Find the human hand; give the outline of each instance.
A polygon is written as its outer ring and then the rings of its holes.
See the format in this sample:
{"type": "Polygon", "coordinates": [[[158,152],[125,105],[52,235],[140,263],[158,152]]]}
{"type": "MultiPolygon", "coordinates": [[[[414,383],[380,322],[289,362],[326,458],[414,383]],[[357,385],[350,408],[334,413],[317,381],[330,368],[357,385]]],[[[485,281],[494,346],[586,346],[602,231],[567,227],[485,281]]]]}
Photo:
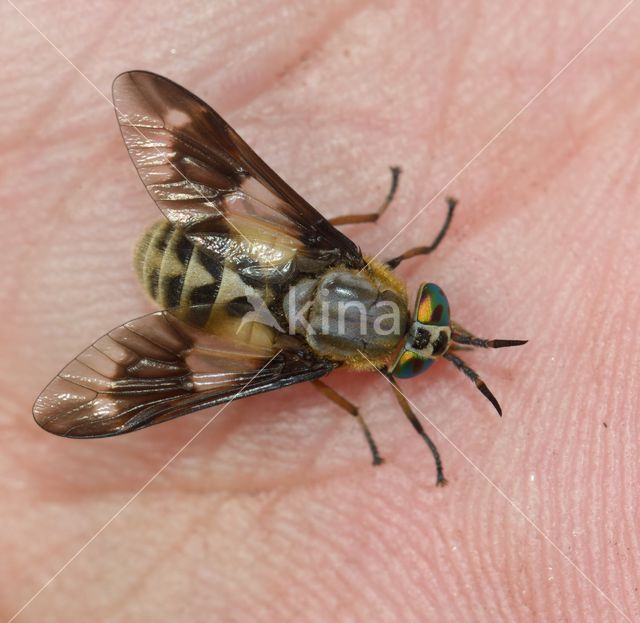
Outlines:
{"type": "MultiPolygon", "coordinates": [[[[305,385],[231,404],[165,468],[161,469],[219,409],[203,412],[128,436],[78,442],[44,434],[32,421],[29,410],[39,391],[67,361],[110,328],[151,310],[134,278],[130,255],[141,230],[159,216],[129,161],[110,105],[10,6],[6,5],[2,209],[4,320],[2,496],[2,613],[7,620],[94,536],[105,527],[23,611],[16,621],[558,621],[621,621],[638,615],[637,513],[638,311],[638,219],[636,169],[638,10],[633,6],[592,44],[509,127],[501,131],[617,11],[607,3],[537,6],[477,2],[453,8],[449,3],[248,3],[244,5],[110,2],[97,5],[17,5],[107,97],[113,76],[126,69],[148,68],[184,84],[219,111],[275,170],[327,217],[369,210],[386,194],[389,164],[404,169],[397,198],[378,225],[344,228],[367,252],[376,253],[458,173],[446,192],[461,200],[450,232],[436,254],[400,266],[413,294],[419,281],[435,281],[447,291],[455,320],[484,337],[530,338],[527,347],[467,357],[503,404],[502,421],[463,376],[443,363],[401,388],[431,423],[423,423],[440,448],[450,486],[436,489],[431,455],[403,417],[386,382],[375,373],[335,373],[327,381],[363,411],[387,463],[374,469],[356,423],[305,385]]],[[[385,249],[385,258],[432,239],[446,208],[439,196],[385,249]]]]}

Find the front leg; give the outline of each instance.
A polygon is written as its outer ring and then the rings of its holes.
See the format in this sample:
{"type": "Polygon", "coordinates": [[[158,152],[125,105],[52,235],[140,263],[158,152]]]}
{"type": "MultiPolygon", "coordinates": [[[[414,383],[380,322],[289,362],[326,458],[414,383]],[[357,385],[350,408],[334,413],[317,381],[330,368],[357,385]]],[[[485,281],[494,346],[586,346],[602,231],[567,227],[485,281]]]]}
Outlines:
{"type": "Polygon", "coordinates": [[[436,468],[436,486],[445,486],[448,482],[444,476],[441,458],[438,450],[436,446],[424,429],[421,423],[413,412],[408,401],[400,389],[394,377],[385,369],[379,370],[384,374],[391,384],[396,398],[402,410],[416,431],[427,445],[432,453],[436,468]]]}
{"type": "Polygon", "coordinates": [[[348,224],[369,223],[375,223],[380,217],[393,200],[397,190],[399,178],[401,171],[400,167],[390,167],[392,176],[391,185],[387,196],[376,212],[357,215],[347,215],[330,219],[328,220],[332,225],[336,226],[348,224]]]}

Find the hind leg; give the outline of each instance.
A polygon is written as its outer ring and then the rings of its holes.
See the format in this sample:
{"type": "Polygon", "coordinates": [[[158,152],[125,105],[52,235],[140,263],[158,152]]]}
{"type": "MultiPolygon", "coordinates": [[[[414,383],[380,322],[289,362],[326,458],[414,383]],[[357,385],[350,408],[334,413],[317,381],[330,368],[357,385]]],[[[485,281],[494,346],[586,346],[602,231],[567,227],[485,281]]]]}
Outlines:
{"type": "Polygon", "coordinates": [[[369,429],[363,417],[360,413],[358,407],[353,404],[339,394],[334,389],[319,380],[310,381],[318,391],[319,391],[327,398],[356,418],[364,434],[372,455],[373,465],[379,465],[385,461],[380,455],[377,446],[369,429]]]}
{"type": "Polygon", "coordinates": [[[386,198],[375,212],[357,215],[347,215],[330,219],[329,221],[332,225],[336,226],[348,224],[371,223],[376,223],[393,200],[397,190],[399,178],[401,171],[400,167],[390,167],[392,178],[390,188],[386,198]]]}

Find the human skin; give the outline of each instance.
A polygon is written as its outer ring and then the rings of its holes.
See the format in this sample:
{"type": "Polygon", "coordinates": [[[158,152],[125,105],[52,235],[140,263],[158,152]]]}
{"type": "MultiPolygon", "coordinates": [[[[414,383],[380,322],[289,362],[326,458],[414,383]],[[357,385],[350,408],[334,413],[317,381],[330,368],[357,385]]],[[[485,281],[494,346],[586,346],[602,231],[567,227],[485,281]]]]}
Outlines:
{"type": "MultiPolygon", "coordinates": [[[[461,201],[450,232],[435,255],[408,261],[398,269],[412,296],[421,280],[437,282],[448,294],[454,319],[483,337],[529,338],[526,347],[465,355],[503,404],[503,419],[463,376],[444,361],[401,387],[421,414],[443,457],[448,487],[436,488],[432,456],[399,410],[387,382],[376,373],[335,372],[326,381],[362,408],[386,462],[374,468],[356,422],[306,384],[237,402],[122,437],[82,441],[57,438],[37,428],[29,411],[37,394],[65,363],[108,329],[153,310],[136,282],[130,259],[136,238],[159,214],[134,172],[108,102],[7,3],[3,18],[0,241],[3,257],[0,495],[0,615],[7,621],[130,500],[130,504],[22,611],[15,621],[260,621],[492,621],[624,621],[638,618],[638,510],[639,302],[638,145],[640,134],[640,7],[631,6],[445,189],[461,201]],[[133,497],[204,425],[214,419],[137,497],[133,497]]],[[[510,3],[506,2],[420,2],[190,3],[138,3],[22,2],[17,5],[107,97],[116,73],[142,67],[169,76],[204,98],[295,188],[327,217],[372,210],[387,192],[389,164],[404,167],[396,201],[378,224],[343,228],[367,253],[376,254],[413,216],[417,217],[382,253],[385,258],[432,239],[445,214],[442,189],[623,6],[623,2],[510,3]]]]}

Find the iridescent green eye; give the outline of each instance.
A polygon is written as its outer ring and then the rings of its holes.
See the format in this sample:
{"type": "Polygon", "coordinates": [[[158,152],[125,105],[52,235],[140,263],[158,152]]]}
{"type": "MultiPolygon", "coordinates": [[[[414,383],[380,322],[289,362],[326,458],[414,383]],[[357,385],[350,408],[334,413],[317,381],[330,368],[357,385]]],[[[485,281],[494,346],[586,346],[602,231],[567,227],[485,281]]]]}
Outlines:
{"type": "Polygon", "coordinates": [[[435,359],[429,358],[423,358],[419,356],[414,352],[403,349],[399,355],[392,369],[392,373],[395,377],[402,378],[410,378],[422,373],[428,369],[435,361],[435,359]]]}
{"type": "Polygon", "coordinates": [[[417,297],[415,315],[415,320],[421,324],[441,326],[449,326],[450,322],[450,317],[449,304],[446,296],[440,287],[432,283],[426,283],[421,285],[417,297]]]}
{"type": "Polygon", "coordinates": [[[440,287],[432,283],[425,283],[420,286],[418,293],[412,326],[406,337],[405,343],[391,369],[391,373],[398,378],[411,378],[426,371],[437,359],[445,353],[449,346],[451,334],[450,323],[450,310],[446,296],[440,287]]]}

